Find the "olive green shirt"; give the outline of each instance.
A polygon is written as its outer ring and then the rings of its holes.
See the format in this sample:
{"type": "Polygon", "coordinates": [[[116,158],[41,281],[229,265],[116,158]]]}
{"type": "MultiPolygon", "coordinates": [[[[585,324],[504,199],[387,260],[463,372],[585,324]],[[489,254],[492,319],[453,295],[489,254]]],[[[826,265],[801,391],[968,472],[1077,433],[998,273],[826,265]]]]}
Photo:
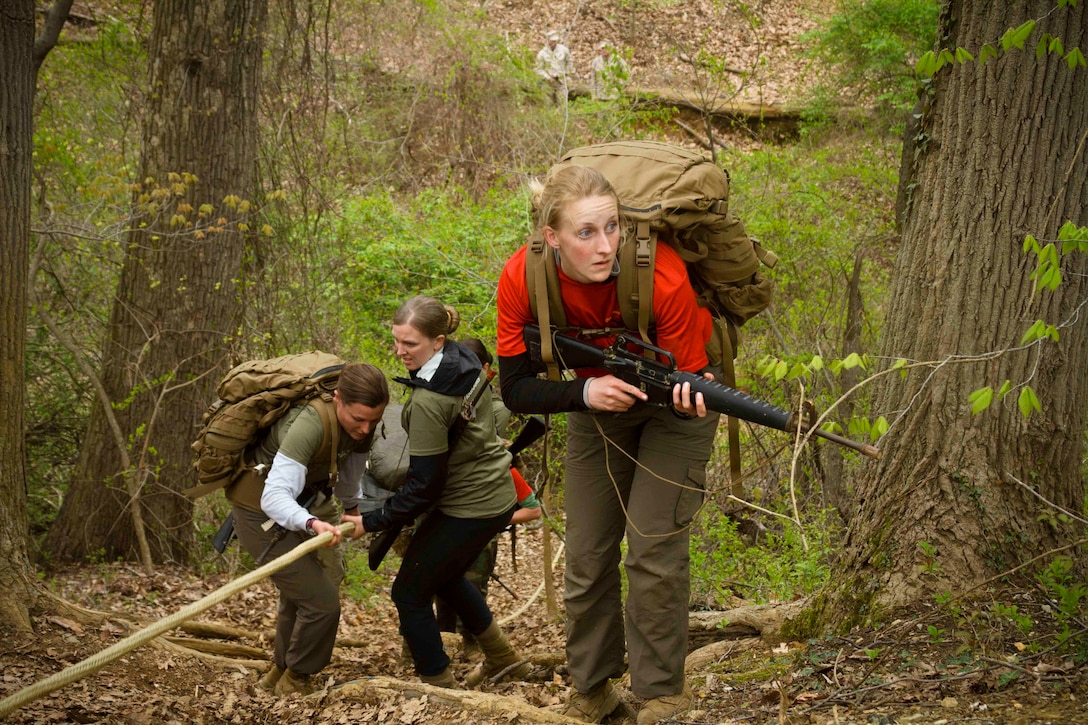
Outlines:
{"type": "MultiPolygon", "coordinates": [[[[488,387],[477,403],[477,409],[485,412],[466,425],[450,455],[446,486],[436,506],[444,514],[458,518],[486,518],[496,516],[512,508],[517,501],[510,469],[511,457],[496,434],[494,416],[488,413],[492,410],[491,391],[488,387]]],[[[422,388],[415,388],[402,413],[402,424],[409,436],[409,451],[411,456],[433,456],[447,452],[450,429],[460,413],[462,398],[445,395],[422,388]]]]}

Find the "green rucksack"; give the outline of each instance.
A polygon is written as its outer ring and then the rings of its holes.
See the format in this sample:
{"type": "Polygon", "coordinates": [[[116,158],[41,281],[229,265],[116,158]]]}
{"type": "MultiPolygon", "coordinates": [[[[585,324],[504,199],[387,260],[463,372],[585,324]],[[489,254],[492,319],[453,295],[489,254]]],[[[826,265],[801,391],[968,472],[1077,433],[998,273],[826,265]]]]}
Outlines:
{"type": "MultiPolygon", "coordinates": [[[[325,429],[324,443],[319,456],[322,460],[328,455],[331,461],[330,480],[336,480],[336,450],[339,434],[333,396],[345,361],[336,356],[318,350],[265,360],[254,360],[240,364],[227,373],[217,388],[218,399],[202,416],[203,425],[192,447],[196,457],[194,464],[199,484],[184,491],[189,496],[198,497],[239,482],[243,475],[253,471],[252,460],[245,454],[259,442],[270,426],[296,405],[311,405],[319,413],[325,429]]],[[[247,491],[247,499],[252,499],[252,491],[247,491]]]]}
{"type": "MultiPolygon", "coordinates": [[[[727,386],[736,387],[733,365],[738,343],[738,327],[771,305],[774,283],[761,275],[760,266],[774,267],[778,258],[746,233],[742,222],[728,210],[729,175],[705,156],[684,148],[653,141],[623,141],[580,147],[567,152],[551,171],[570,166],[590,167],[605,175],[617,193],[627,242],[620,245],[617,297],[625,328],[638,331],[645,340],[654,342],[653,293],[654,263],[657,243],[663,240],[675,249],[685,262],[700,305],[709,309],[716,323],[706,349],[709,362],[723,370],[727,386]]],[[[536,229],[529,239],[526,260],[526,278],[530,307],[542,330],[567,326],[554,254],[549,254],[541,231],[536,229]]],[[[731,466],[735,494],[740,494],[739,425],[734,417],[728,419],[731,466]]],[[[542,355],[554,380],[558,375],[548,335],[541,335],[542,355]]]]}

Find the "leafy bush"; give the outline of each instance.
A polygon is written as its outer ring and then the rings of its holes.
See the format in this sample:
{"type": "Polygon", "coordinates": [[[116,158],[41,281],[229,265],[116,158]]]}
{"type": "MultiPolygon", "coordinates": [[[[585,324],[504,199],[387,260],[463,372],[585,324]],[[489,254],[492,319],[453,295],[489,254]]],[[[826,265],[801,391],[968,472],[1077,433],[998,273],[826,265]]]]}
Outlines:
{"type": "Polygon", "coordinates": [[[821,104],[825,107],[838,98],[845,98],[848,102],[865,106],[874,105],[883,112],[901,118],[914,105],[916,90],[914,66],[920,56],[932,48],[935,41],[940,3],[935,0],[844,0],[840,11],[821,24],[819,28],[802,36],[802,42],[809,43],[806,55],[814,61],[819,73],[810,103],[814,110],[821,104]]]}
{"type": "Polygon", "coordinates": [[[766,533],[753,541],[738,534],[736,520],[725,515],[717,505],[710,503],[704,508],[691,540],[692,599],[696,601],[715,602],[717,606],[727,606],[730,595],[754,602],[786,601],[807,595],[819,589],[828,578],[830,557],[837,544],[837,529],[829,512],[818,511],[805,521],[804,539],[796,526],[789,524],[773,524],[766,533]]]}

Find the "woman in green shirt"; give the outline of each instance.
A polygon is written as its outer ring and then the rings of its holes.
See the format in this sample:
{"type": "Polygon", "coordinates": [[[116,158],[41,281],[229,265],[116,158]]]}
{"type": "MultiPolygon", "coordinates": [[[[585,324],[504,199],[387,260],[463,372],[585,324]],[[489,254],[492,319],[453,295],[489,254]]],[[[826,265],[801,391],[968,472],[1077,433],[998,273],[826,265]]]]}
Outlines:
{"type": "MultiPolygon", "coordinates": [[[[392,329],[396,350],[410,377],[395,379],[410,388],[410,397],[402,411],[402,426],[407,432],[410,458],[407,483],[378,510],[348,518],[372,533],[408,523],[425,514],[409,544],[391,591],[400,616],[400,632],[408,644],[417,673],[424,682],[447,687],[455,686],[432,603],[435,595],[451,606],[480,644],[486,660],[465,678],[469,687],[522,661],[494,620],[483,596],[465,577],[465,572],[489,541],[510,522],[516,503],[514,484],[509,470],[511,458],[496,433],[490,395],[478,357],[449,338],[459,325],[458,312],[432,297],[417,296],[402,304],[395,315],[392,329]],[[485,386],[474,406],[487,415],[462,417],[462,405],[473,398],[481,385],[485,386]]],[[[507,677],[521,678],[531,669],[526,662],[508,672],[507,677]]]]}

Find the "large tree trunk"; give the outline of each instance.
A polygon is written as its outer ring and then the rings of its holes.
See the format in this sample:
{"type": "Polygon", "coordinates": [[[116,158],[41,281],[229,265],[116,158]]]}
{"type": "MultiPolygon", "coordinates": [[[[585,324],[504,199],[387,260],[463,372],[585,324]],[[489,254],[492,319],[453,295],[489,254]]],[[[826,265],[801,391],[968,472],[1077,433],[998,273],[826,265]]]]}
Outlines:
{"type": "Polygon", "coordinates": [[[137,553],[133,514],[143,515],[152,559],[185,561],[192,545],[192,504],[178,492],[192,483],[190,444],[232,346],[244,294],[237,283],[253,196],[257,142],[257,104],[266,0],[163,0],[155,3],[139,184],[134,199],[135,217],[102,358],[101,378],[127,451],[122,456],[117,432],[101,404],[94,408],[76,473],[44,548],[58,559],[80,558],[94,551],[111,558],[137,553]]]}
{"type": "Polygon", "coordinates": [[[1065,281],[1056,292],[1032,289],[1036,257],[1023,251],[1025,235],[1053,241],[1065,220],[1088,226],[1088,84],[1083,67],[1072,71],[1058,55],[1036,59],[1035,46],[1044,31],[1063,40],[1065,49],[1088,48],[1088,3],[1056,11],[1053,0],[977,3],[959,0],[945,10],[940,35],[945,48],[965,47],[978,58],[980,47],[1031,18],[1042,20],[1022,51],[1013,49],[982,65],[976,61],[943,68],[934,79],[934,95],[922,123],[924,153],[917,157],[881,354],[890,360],[946,362],[882,378],[875,411],[887,415],[893,426],[882,442],[885,458],[867,470],[858,487],[856,507],[839,576],[817,607],[818,621],[842,626],[900,605],[923,601],[935,592],[958,592],[1084,535],[1083,525],[1059,522],[1057,512],[1038,498],[1079,514],[1084,502],[1081,457],[1088,399],[1088,332],[1084,306],[1088,292],[1086,254],[1072,252],[1061,261],[1065,281]],[[986,353],[1013,347],[1036,318],[1061,326],[1060,339],[990,357],[986,353]],[[998,390],[1009,379],[1013,392],[981,414],[972,415],[969,393],[988,384],[998,390]],[[1026,420],[1017,409],[1017,394],[1024,384],[1036,390],[1043,409],[1026,420]]]}
{"type": "Polygon", "coordinates": [[[30,628],[29,608],[34,602],[34,575],[28,553],[28,529],[24,434],[24,387],[26,320],[26,293],[30,231],[30,200],[34,74],[33,49],[35,26],[33,0],[12,0],[0,6],[0,63],[5,79],[0,85],[0,308],[5,312],[0,317],[0,620],[27,632],[30,628]]]}

